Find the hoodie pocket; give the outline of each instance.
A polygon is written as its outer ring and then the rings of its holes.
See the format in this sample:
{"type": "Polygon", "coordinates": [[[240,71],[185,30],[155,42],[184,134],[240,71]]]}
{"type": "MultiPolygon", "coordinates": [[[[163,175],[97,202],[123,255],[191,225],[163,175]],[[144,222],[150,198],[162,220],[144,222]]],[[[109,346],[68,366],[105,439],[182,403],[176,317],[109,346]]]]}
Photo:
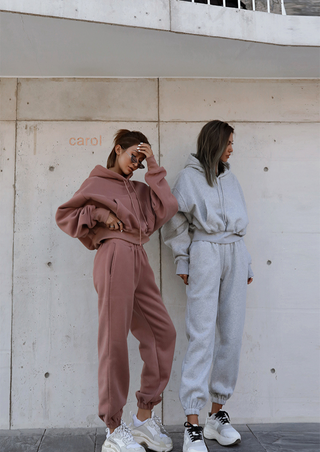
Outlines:
{"type": "Polygon", "coordinates": [[[243,240],[243,243],[245,250],[246,255],[248,264],[248,279],[254,276],[254,274],[251,267],[252,261],[252,259],[250,253],[249,253],[245,244],[243,240]]]}
{"type": "Polygon", "coordinates": [[[105,276],[109,274],[110,280],[114,273],[116,262],[117,253],[116,244],[111,238],[102,243],[99,247],[95,255],[93,273],[93,278],[94,286],[98,294],[104,290],[105,284],[105,276]]]}
{"type": "Polygon", "coordinates": [[[112,245],[113,247],[111,256],[110,260],[109,269],[109,274],[111,278],[112,276],[115,264],[116,256],[116,245],[113,241],[112,245]]]}
{"type": "Polygon", "coordinates": [[[248,265],[251,265],[252,261],[251,255],[250,254],[247,249],[246,244],[245,246],[246,253],[247,255],[248,265]]]}

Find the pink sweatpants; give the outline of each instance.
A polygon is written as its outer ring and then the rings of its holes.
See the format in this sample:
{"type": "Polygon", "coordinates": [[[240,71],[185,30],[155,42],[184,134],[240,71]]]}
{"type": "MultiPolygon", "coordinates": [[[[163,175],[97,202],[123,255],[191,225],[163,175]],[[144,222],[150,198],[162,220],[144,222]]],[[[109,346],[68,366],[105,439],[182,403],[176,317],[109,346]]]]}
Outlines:
{"type": "Polygon", "coordinates": [[[161,401],[161,394],[168,382],[170,375],[174,351],[176,333],[172,322],[164,305],[145,251],[143,247],[118,239],[109,239],[99,247],[95,257],[93,275],[95,288],[98,294],[99,325],[98,338],[98,345],[99,367],[98,374],[99,396],[99,415],[109,428],[117,428],[120,424],[124,405],[126,404],[129,386],[129,371],[127,337],[130,330],[140,343],[140,354],[144,363],[141,376],[141,387],[136,393],[138,408],[150,409],[161,401]]]}

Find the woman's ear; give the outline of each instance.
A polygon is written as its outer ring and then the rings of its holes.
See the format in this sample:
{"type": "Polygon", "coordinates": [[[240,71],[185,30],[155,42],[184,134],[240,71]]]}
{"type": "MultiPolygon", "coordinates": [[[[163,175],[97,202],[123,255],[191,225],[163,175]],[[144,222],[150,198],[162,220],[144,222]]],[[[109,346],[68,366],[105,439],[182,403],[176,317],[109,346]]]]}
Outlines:
{"type": "Polygon", "coordinates": [[[115,151],[118,156],[119,154],[120,156],[121,152],[122,147],[120,145],[116,145],[115,147],[115,151]]]}

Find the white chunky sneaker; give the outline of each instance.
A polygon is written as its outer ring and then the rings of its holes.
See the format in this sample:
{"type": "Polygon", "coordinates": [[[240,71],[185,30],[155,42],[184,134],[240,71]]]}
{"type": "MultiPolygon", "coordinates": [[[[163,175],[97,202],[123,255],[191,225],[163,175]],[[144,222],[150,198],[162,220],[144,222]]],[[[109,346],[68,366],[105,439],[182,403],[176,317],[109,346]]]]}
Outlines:
{"type": "Polygon", "coordinates": [[[202,433],[203,429],[201,426],[195,425],[185,421],[184,426],[185,428],[184,435],[183,452],[208,452],[207,447],[204,441],[202,433]]]}
{"type": "Polygon", "coordinates": [[[114,430],[114,432],[110,434],[109,428],[106,429],[107,435],[106,439],[102,447],[102,452],[145,452],[144,448],[134,440],[130,430],[121,419],[121,425],[114,430]]]}
{"type": "Polygon", "coordinates": [[[215,439],[219,444],[223,446],[227,446],[237,444],[241,442],[241,437],[239,433],[234,429],[230,423],[230,419],[228,413],[220,410],[218,413],[210,415],[212,414],[208,413],[206,420],[204,430],[204,437],[207,439],[215,439]]]}
{"type": "Polygon", "coordinates": [[[168,435],[161,422],[160,418],[156,416],[152,410],[152,417],[143,422],[139,421],[135,415],[132,416],[131,432],[135,441],[140,444],[145,446],[149,449],[158,452],[170,452],[173,448],[173,444],[171,439],[168,435]]]}

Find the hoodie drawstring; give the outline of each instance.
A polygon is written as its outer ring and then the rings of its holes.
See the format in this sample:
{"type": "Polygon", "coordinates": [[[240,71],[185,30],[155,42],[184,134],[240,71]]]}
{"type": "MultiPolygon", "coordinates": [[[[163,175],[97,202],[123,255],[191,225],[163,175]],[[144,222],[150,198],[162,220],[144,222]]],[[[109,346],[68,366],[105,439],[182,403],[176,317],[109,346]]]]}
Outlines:
{"type": "MultiPolygon", "coordinates": [[[[127,185],[127,181],[125,180],[124,179],[124,183],[132,204],[135,215],[139,224],[139,235],[140,247],[141,245],[142,232],[141,229],[141,222],[138,215],[129,189],[127,185]]],[[[146,222],[146,220],[142,211],[141,205],[136,192],[132,184],[130,184],[133,189],[134,193],[135,192],[138,202],[140,210],[145,220],[146,222]]]]}

